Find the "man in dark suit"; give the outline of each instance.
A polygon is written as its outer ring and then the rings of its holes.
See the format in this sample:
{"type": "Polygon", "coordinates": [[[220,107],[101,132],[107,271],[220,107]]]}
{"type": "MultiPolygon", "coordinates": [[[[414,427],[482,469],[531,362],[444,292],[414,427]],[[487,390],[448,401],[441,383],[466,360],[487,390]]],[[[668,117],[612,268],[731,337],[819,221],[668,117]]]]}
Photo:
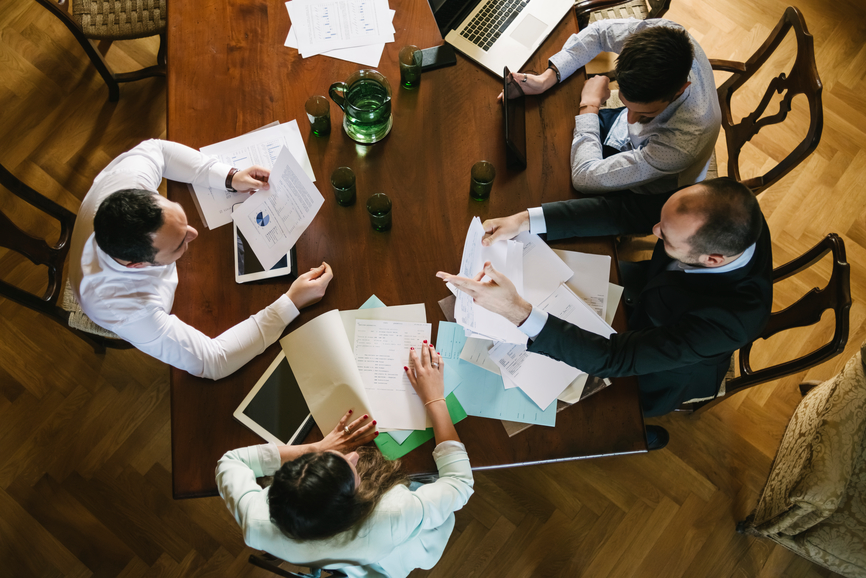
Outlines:
{"type": "MultiPolygon", "coordinates": [[[[485,221],[485,244],[512,237],[521,232],[547,233],[549,240],[577,236],[654,233],[659,239],[651,260],[635,265],[625,288],[637,296],[629,313],[629,331],[603,338],[538,310],[518,295],[512,283],[489,264],[472,280],[441,272],[436,275],[473,296],[478,304],[509,319],[528,335],[528,350],[555,358],[596,376],[608,377],[637,375],[645,416],[665,415],[690,398],[715,396],[733,352],[758,336],[769,318],[772,300],[772,262],[770,234],[759,206],[749,189],[732,179],[722,178],[691,185],[663,198],[628,193],[550,203],[509,217],[485,221]]],[[[647,432],[652,450],[667,442],[667,431],[652,425],[647,432]]]]}

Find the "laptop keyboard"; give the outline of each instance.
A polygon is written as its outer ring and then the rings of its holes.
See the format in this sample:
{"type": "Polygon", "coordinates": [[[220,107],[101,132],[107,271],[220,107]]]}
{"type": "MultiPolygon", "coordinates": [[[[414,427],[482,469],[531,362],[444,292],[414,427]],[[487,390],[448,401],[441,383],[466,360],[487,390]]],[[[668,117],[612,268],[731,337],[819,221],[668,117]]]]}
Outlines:
{"type": "Polygon", "coordinates": [[[531,0],[491,0],[476,14],[459,34],[486,52],[531,0]]]}

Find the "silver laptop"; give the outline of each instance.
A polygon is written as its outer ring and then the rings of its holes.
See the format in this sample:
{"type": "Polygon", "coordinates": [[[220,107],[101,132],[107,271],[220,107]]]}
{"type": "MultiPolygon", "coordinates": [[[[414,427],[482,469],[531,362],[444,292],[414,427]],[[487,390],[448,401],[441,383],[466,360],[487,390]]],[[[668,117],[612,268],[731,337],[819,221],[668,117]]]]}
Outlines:
{"type": "Polygon", "coordinates": [[[506,66],[513,71],[519,71],[574,4],[574,0],[430,0],[438,24],[446,42],[499,77],[506,66]]]}

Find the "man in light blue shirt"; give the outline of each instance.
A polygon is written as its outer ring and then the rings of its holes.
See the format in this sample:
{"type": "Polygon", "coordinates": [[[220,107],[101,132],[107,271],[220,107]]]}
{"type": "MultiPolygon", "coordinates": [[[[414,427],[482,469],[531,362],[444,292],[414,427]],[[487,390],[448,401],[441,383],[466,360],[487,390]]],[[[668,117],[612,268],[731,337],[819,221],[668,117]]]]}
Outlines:
{"type": "Polygon", "coordinates": [[[571,37],[560,52],[550,57],[550,67],[539,75],[520,73],[514,75],[526,94],[538,94],[551,88],[574,73],[601,52],[617,52],[616,72],[623,109],[601,109],[610,94],[608,77],[596,76],[585,83],[576,115],[571,154],[572,184],[579,192],[596,194],[625,190],[646,194],[662,194],[703,180],[720,130],[721,116],[711,65],[700,47],[680,25],[663,19],[641,20],[600,20],[571,37]]]}

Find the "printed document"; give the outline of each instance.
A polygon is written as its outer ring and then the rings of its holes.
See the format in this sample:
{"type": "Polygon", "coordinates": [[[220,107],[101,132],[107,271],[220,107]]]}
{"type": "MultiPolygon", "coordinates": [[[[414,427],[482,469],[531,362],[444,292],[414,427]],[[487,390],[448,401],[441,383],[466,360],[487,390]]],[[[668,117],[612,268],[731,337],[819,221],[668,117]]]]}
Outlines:
{"type": "Polygon", "coordinates": [[[423,429],[429,426],[424,406],[411,384],[403,367],[411,365],[409,361],[410,348],[415,347],[417,351],[424,341],[431,342],[431,325],[427,323],[415,323],[357,319],[354,334],[354,355],[374,416],[382,428],[408,429],[412,430],[423,429]]]}
{"type": "Polygon", "coordinates": [[[324,198],[310,180],[288,149],[283,147],[277,158],[270,175],[268,190],[260,190],[251,196],[232,213],[232,217],[243,235],[247,240],[265,270],[269,270],[294,246],[298,239],[310,224],[324,202],[324,198]]]}
{"type": "MultiPolygon", "coordinates": [[[[485,262],[490,261],[493,267],[510,279],[514,284],[519,294],[523,295],[523,244],[512,240],[500,241],[487,248],[480,243],[484,233],[480,218],[473,217],[465,241],[460,273],[462,277],[472,278],[481,271],[485,262]]],[[[503,317],[475,304],[472,297],[462,291],[456,290],[455,320],[474,337],[478,337],[518,344],[526,344],[527,337],[515,325],[503,317]]],[[[490,280],[485,276],[482,281],[490,280]]]]}
{"type": "Polygon", "coordinates": [[[574,273],[558,254],[553,250],[537,235],[524,231],[515,237],[515,241],[523,243],[524,298],[536,307],[558,288],[560,284],[567,281],[574,276],[574,273]]]}
{"type": "Polygon", "coordinates": [[[610,256],[552,249],[554,253],[575,273],[566,283],[573,292],[587,303],[602,318],[606,318],[608,288],[611,260],[610,256]]]}
{"type": "Polygon", "coordinates": [[[295,29],[299,51],[304,58],[331,50],[391,42],[395,39],[390,31],[390,14],[387,0],[291,0],[286,6],[295,29]]]}
{"type": "MultiPolygon", "coordinates": [[[[277,124],[218,143],[200,148],[201,152],[241,170],[257,164],[271,170],[282,147],[287,147],[310,180],[316,181],[296,119],[287,123],[277,124]]],[[[232,206],[249,198],[249,193],[232,193],[222,189],[212,189],[201,186],[194,186],[193,192],[195,203],[204,222],[208,229],[214,229],[231,222],[232,206]]]]}
{"type": "MultiPolygon", "coordinates": [[[[330,50],[321,53],[322,55],[367,66],[378,67],[385,46],[385,42],[375,44],[330,50]]],[[[290,27],[284,46],[291,48],[298,49],[299,47],[294,25],[290,27]]],[[[395,32],[393,25],[393,19],[396,11],[388,9],[389,26],[388,31],[392,36],[395,32]]],[[[290,2],[286,2],[287,9],[290,2]]]]}

